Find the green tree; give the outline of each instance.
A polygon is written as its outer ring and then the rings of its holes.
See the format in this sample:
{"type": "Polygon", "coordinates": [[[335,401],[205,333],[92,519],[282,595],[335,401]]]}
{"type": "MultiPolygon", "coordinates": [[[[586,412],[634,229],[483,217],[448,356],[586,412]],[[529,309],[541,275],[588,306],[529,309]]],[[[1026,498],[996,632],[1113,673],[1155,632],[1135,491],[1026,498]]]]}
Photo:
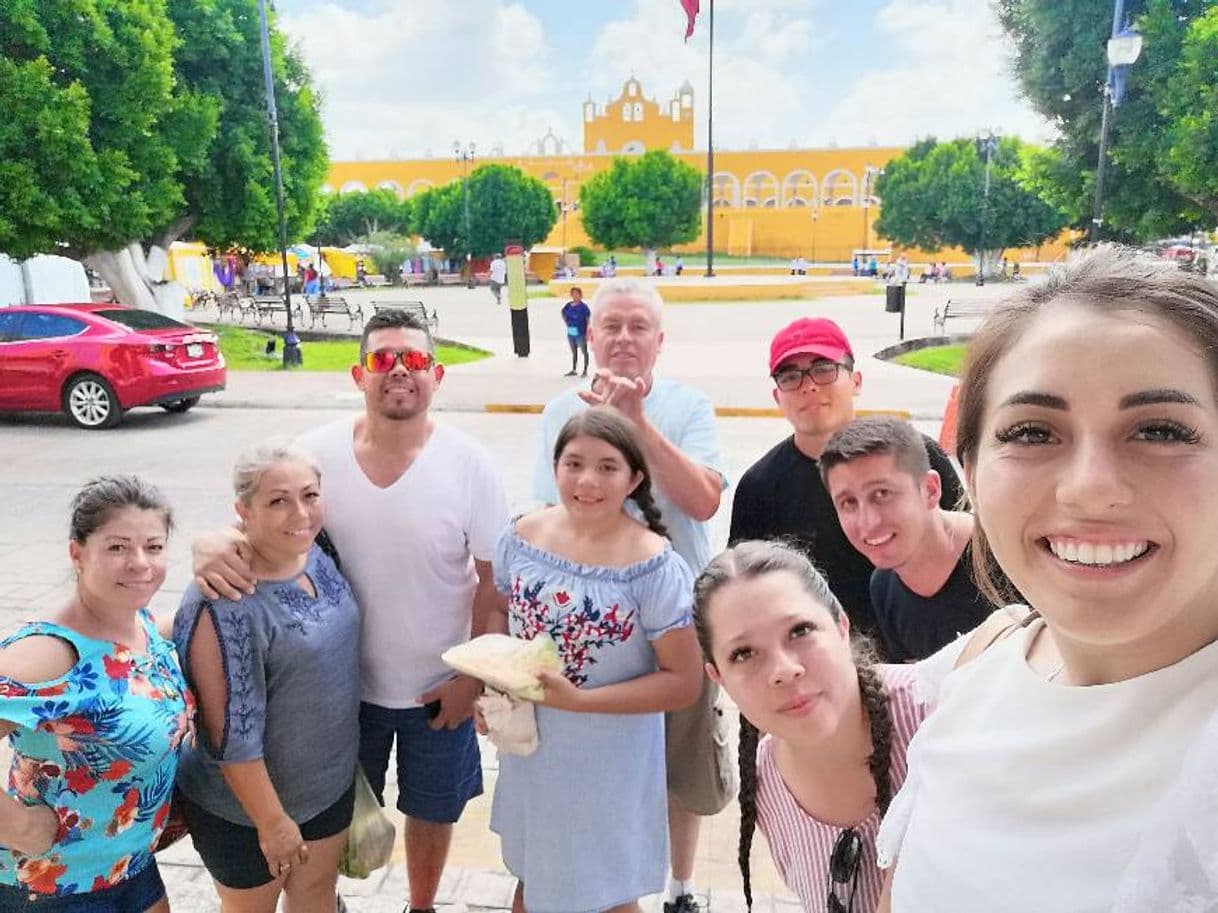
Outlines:
{"type": "Polygon", "coordinates": [[[409,201],[400,200],[393,191],[386,189],[376,189],[364,192],[352,192],[324,197],[311,239],[321,244],[345,246],[379,233],[386,232],[400,235],[409,232],[411,224],[411,205],[409,201]]]}
{"type": "Polygon", "coordinates": [[[923,141],[889,163],[875,185],[884,205],[875,226],[881,234],[897,243],[929,250],[955,245],[979,255],[985,234],[987,269],[995,263],[1005,248],[1036,245],[1058,233],[1066,225],[1066,213],[1031,190],[1024,176],[1036,151],[1013,138],[1002,138],[992,153],[988,207],[984,191],[986,163],[972,139],[958,139],[946,142],[923,141]]]}
{"type": "MultiPolygon", "coordinates": [[[[275,249],[278,235],[263,84],[257,0],[75,0],[70,4],[28,0],[0,3],[0,102],[6,111],[0,127],[0,249],[19,258],[39,252],[68,252],[95,267],[126,303],[172,309],[180,292],[162,284],[166,248],[175,240],[188,235],[217,248],[275,249]]],[[[275,29],[272,38],[289,228],[296,237],[307,233],[328,164],[315,97],[305,67],[275,29]]]]}
{"type": "Polygon", "coordinates": [[[654,150],[634,159],[620,157],[615,159],[611,168],[595,175],[582,186],[580,194],[581,213],[585,229],[595,242],[608,249],[641,247],[649,251],[691,241],[697,238],[701,228],[701,208],[703,177],[699,171],[662,150],[654,150]]]}
{"type": "MultiPolygon", "coordinates": [[[[1112,118],[1105,185],[1104,234],[1135,242],[1177,233],[1198,223],[1218,221],[1218,98],[1215,93],[1218,62],[1218,7],[1210,0],[1129,0],[1125,11],[1144,36],[1143,54],[1128,72],[1126,95],[1112,118]]],[[[1015,49],[1015,70],[1027,99],[1060,130],[1053,158],[1037,161],[1036,182],[1060,200],[1076,227],[1088,228],[1092,215],[1106,60],[1104,49],[1111,27],[1110,0],[997,0],[998,15],[1015,49]]]]}
{"type": "Polygon", "coordinates": [[[427,190],[411,198],[414,231],[455,259],[464,259],[467,253],[479,257],[501,251],[506,243],[517,242],[527,249],[544,239],[550,233],[558,217],[552,195],[544,183],[514,167],[495,164],[478,167],[468,176],[469,212],[469,232],[466,236],[465,193],[461,180],[427,190]]]}

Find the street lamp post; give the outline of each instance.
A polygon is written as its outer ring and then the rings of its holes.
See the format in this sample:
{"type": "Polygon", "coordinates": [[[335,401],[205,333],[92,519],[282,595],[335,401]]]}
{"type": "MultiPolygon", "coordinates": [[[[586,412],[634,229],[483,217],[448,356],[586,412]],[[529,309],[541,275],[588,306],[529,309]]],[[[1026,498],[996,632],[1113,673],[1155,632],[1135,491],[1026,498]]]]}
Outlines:
{"type": "Polygon", "coordinates": [[[988,211],[988,202],[990,191],[992,158],[998,144],[998,136],[989,129],[978,135],[976,140],[978,156],[984,156],[985,164],[981,227],[981,236],[978,263],[977,286],[985,286],[985,274],[989,212],[988,211]]]}
{"type": "Polygon", "coordinates": [[[1109,132],[1113,115],[1124,94],[1125,79],[1128,69],[1140,56],[1143,41],[1142,36],[1132,29],[1120,27],[1124,9],[1124,0],[1114,0],[1112,34],[1107,46],[1108,69],[1103,91],[1103,104],[1095,188],[1094,210],[1089,233],[1092,244],[1098,242],[1103,222],[1103,204],[1104,182],[1108,152],[1109,132]]]}
{"type": "Polygon", "coordinates": [[[280,247],[284,285],[284,297],[286,321],[282,358],[285,368],[300,364],[301,358],[298,338],[294,331],[291,302],[290,277],[287,256],[287,234],[279,141],[279,133],[270,48],[268,15],[265,0],[259,0],[261,51],[262,49],[267,112],[269,126],[273,175],[275,185],[280,247]]]}
{"type": "Polygon", "coordinates": [[[863,239],[862,248],[865,252],[869,247],[869,214],[872,182],[875,169],[870,165],[866,165],[864,169],[863,186],[863,239]]]}
{"type": "Polygon", "coordinates": [[[462,184],[464,203],[464,236],[466,251],[466,262],[467,288],[474,288],[476,283],[473,275],[472,264],[470,206],[468,183],[468,176],[469,168],[475,157],[475,144],[471,141],[463,147],[459,141],[454,141],[453,147],[455,159],[462,163],[462,184]]]}
{"type": "Polygon", "coordinates": [[[814,202],[811,217],[812,226],[811,239],[811,258],[813,266],[816,262],[816,233],[819,211],[814,202]]]}

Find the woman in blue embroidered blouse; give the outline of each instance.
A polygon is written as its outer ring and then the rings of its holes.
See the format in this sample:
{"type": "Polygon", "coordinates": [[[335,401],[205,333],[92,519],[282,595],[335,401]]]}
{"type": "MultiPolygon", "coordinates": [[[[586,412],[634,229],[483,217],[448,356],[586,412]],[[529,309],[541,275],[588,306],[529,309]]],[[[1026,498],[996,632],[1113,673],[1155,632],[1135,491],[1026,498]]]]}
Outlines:
{"type": "Polygon", "coordinates": [[[190,733],[191,705],[172,644],[160,637],[146,605],[166,577],[165,546],[172,522],[170,508],[160,492],[133,476],[113,476],[92,480],[73,498],[68,554],[76,571],[76,590],[66,606],[47,620],[28,623],[0,643],[0,735],[10,736],[14,756],[6,795],[0,796],[0,910],[35,910],[50,913],[92,913],[103,910],[167,913],[169,908],[152,851],[168,817],[180,746],[190,733]]]}
{"type": "Polygon", "coordinates": [[[535,712],[540,746],[530,757],[501,754],[490,827],[500,835],[505,865],[520,881],[514,908],[536,913],[638,912],[637,898],[662,890],[669,858],[663,712],[689,705],[698,695],[704,673],[691,622],[692,580],[689,568],[670,546],[651,493],[651,481],[633,425],[613,408],[599,407],[578,414],[565,424],[554,447],[559,504],[517,520],[501,538],[494,561],[494,583],[508,598],[508,625],[511,635],[528,640],[546,633],[557,643],[564,674],[543,677],[545,698],[535,712]],[[623,509],[628,498],[643,512],[646,527],[623,509]]]}
{"type": "Polygon", "coordinates": [[[213,877],[225,913],[252,913],[274,909],[281,891],[293,910],[333,909],[338,865],[351,817],[359,735],[358,610],[350,588],[331,559],[314,542],[324,522],[319,472],[310,457],[289,446],[261,445],[241,456],[233,473],[237,509],[251,550],[250,563],[259,581],[253,594],[237,602],[204,599],[193,585],[186,591],[173,628],[184,669],[198,698],[201,726],[198,746],[184,755],[178,782],[193,844],[213,877]]]}

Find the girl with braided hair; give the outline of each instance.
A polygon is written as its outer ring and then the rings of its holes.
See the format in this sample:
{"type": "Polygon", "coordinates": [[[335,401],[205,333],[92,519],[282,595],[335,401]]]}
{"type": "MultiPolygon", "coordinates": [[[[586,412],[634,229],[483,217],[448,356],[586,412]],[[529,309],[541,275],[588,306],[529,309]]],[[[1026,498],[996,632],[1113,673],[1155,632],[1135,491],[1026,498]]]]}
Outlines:
{"type": "Polygon", "coordinates": [[[520,880],[513,904],[514,913],[637,913],[639,897],[663,890],[669,857],[663,712],[692,704],[704,683],[691,616],[692,573],[668,541],[652,497],[650,477],[633,425],[612,407],[595,407],[570,418],[559,433],[553,455],[559,503],[515,520],[501,538],[494,559],[494,583],[507,597],[505,626],[511,635],[528,640],[546,633],[557,643],[563,673],[541,675],[546,695],[535,710],[540,747],[530,757],[501,754],[490,827],[501,836],[504,864],[520,880]],[[629,500],[643,519],[627,510],[629,500]]]}
{"type": "Polygon", "coordinates": [[[848,618],[823,578],[803,553],[778,542],[742,541],[711,560],[694,586],[695,625],[709,675],[727,691],[742,713],[739,757],[741,822],[739,860],[746,902],[752,907],[749,858],[754,830],[759,824],[781,876],[808,912],[874,913],[884,878],[876,863],[874,838],[892,795],[905,779],[905,747],[930,708],[918,694],[915,667],[878,665],[867,641],[851,636],[848,618]]]}

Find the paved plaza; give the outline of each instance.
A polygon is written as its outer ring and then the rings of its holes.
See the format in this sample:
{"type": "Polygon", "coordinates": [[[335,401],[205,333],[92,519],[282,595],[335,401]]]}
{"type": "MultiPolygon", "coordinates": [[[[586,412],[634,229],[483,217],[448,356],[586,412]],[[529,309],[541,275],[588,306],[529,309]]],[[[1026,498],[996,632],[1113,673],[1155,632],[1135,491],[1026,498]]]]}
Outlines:
{"type": "MultiPolygon", "coordinates": [[[[153,603],[154,611],[173,611],[189,578],[189,541],[199,532],[232,522],[229,470],[237,453],[248,444],[271,435],[292,435],[360,408],[360,398],[344,374],[230,374],[229,389],[186,415],[170,416],[156,409],[133,412],[117,430],[80,432],[60,417],[0,416],[0,465],[5,475],[0,498],[0,632],[60,602],[71,587],[66,549],[66,517],[71,494],[91,475],[116,471],[140,473],[164,488],[178,512],[167,583],[153,603]]],[[[776,329],[798,316],[823,315],[839,321],[852,340],[864,378],[860,408],[907,410],[923,432],[937,434],[951,380],[873,360],[870,354],[897,341],[896,315],[884,314],[882,294],[862,294],[848,298],[740,304],[683,304],[666,307],[662,372],[705,389],[717,407],[772,407],[766,370],[769,338],[776,329]]],[[[488,404],[540,404],[574,382],[561,376],[570,363],[556,299],[532,299],[533,352],[527,360],[512,356],[506,308],[496,307],[486,289],[438,289],[417,294],[440,314],[440,335],[488,349],[495,357],[450,369],[436,401],[441,420],[473,435],[496,455],[514,513],[529,509],[538,417],[533,414],[486,414],[488,404]]],[[[440,895],[441,911],[507,910],[514,885],[500,863],[497,838],[488,831],[489,797],[495,778],[494,751],[484,749],[488,794],[473,803],[457,829],[451,861],[440,895]]],[[[705,824],[696,872],[705,905],[716,913],[743,909],[736,863],[737,810],[734,806],[705,824]]],[[[788,432],[786,422],[772,418],[722,418],[719,425],[727,467],[732,480],[788,432]]],[[[218,910],[209,879],[186,841],[161,857],[174,912],[218,910]]],[[[395,863],[366,882],[344,881],[342,891],[353,913],[400,911],[407,895],[400,841],[395,863]]],[[[1000,295],[1002,287],[916,287],[907,318],[907,336],[929,335],[933,310],[948,298],[1000,295]]],[[[799,910],[770,863],[763,837],[754,842],[753,882],[758,913],[799,910]]],[[[730,489],[713,524],[713,545],[725,545],[731,499],[730,489]]],[[[390,297],[363,291],[363,298],[390,297]]],[[[653,898],[644,909],[660,909],[653,898]]]]}

